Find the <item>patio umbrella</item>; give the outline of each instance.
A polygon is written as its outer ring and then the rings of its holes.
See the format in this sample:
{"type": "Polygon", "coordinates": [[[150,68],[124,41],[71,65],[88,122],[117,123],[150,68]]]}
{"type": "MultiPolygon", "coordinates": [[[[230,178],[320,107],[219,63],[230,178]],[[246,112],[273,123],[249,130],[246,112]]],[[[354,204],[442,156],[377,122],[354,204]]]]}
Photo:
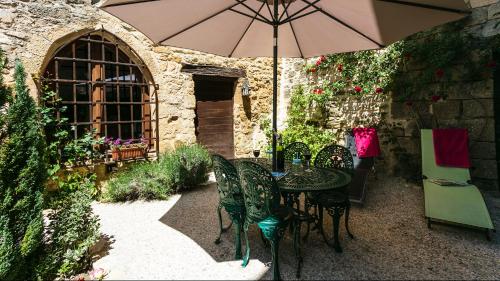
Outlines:
{"type": "Polygon", "coordinates": [[[273,88],[273,170],[276,170],[277,95],[278,56],[306,58],[327,54],[382,48],[409,35],[441,24],[460,19],[471,12],[462,0],[289,0],[107,0],[101,4],[102,9],[128,23],[149,37],[153,43],[195,50],[228,57],[274,57],[273,88]]]}

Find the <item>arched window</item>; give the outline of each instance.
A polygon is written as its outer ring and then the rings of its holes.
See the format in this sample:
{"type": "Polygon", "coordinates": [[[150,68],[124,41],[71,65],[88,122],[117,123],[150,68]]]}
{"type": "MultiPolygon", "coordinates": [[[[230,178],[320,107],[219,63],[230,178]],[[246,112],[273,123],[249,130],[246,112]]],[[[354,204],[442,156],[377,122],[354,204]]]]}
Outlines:
{"type": "Polygon", "coordinates": [[[49,88],[55,91],[58,97],[67,108],[64,112],[58,113],[58,118],[64,117],[68,119],[68,123],[74,127],[74,138],[79,138],[88,131],[94,129],[98,136],[126,140],[138,141],[142,138],[148,139],[152,151],[156,151],[158,145],[157,100],[155,86],[148,69],[131,48],[113,35],[103,30],[88,33],[60,47],[48,63],[42,79],[49,88]]]}

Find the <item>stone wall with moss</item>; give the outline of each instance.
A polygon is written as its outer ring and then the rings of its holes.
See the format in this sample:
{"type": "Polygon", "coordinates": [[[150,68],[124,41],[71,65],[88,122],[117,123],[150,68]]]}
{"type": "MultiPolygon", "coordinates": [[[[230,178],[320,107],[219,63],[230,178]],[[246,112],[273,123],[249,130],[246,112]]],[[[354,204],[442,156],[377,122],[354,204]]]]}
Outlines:
{"type": "Polygon", "coordinates": [[[419,129],[437,127],[459,127],[468,129],[470,138],[470,155],[472,162],[471,173],[475,184],[484,189],[498,189],[498,175],[495,127],[494,92],[494,72],[498,71],[497,62],[492,54],[500,46],[496,35],[500,34],[500,29],[497,25],[500,21],[500,3],[496,1],[477,1],[471,0],[472,14],[461,22],[458,30],[452,27],[441,27],[412,38],[413,40],[432,43],[437,34],[443,44],[454,44],[445,41],[459,34],[467,39],[467,49],[460,53],[450,54],[460,56],[444,66],[429,63],[430,58],[422,59],[415,58],[411,53],[407,53],[407,66],[404,73],[404,79],[420,84],[411,95],[405,95],[406,85],[401,85],[395,89],[390,106],[389,121],[397,125],[394,131],[397,142],[401,149],[395,152],[390,165],[395,172],[408,178],[418,180],[421,172],[420,138],[419,129]],[[431,80],[423,77],[429,74],[434,76],[431,80]]]}
{"type": "Polygon", "coordinates": [[[38,94],[32,77],[39,75],[45,62],[59,46],[80,34],[103,28],[116,36],[130,46],[146,64],[159,88],[158,92],[159,102],[160,147],[162,151],[169,150],[182,143],[192,143],[196,141],[194,122],[195,116],[195,107],[194,82],[191,75],[181,72],[182,63],[215,65],[220,67],[239,68],[246,71],[251,87],[251,97],[243,99],[240,94],[241,78],[237,85],[234,97],[234,114],[235,152],[237,156],[250,155],[254,143],[263,142],[264,135],[260,132],[259,119],[268,117],[271,110],[272,92],[272,60],[267,58],[243,59],[231,59],[192,51],[161,46],[156,46],[142,34],[129,25],[98,9],[96,1],[86,0],[1,0],[0,5],[0,46],[6,53],[10,62],[6,74],[7,82],[12,82],[13,66],[14,59],[18,58],[23,62],[30,76],[29,83],[32,95],[38,94]]]}

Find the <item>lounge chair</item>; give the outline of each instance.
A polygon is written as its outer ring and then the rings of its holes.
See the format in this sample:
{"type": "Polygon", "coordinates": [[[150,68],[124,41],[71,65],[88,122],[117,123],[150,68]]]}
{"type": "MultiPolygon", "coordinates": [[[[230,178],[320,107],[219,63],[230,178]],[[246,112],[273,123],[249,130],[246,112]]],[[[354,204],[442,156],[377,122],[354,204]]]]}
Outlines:
{"type": "Polygon", "coordinates": [[[443,167],[436,164],[434,151],[433,134],[431,129],[421,130],[422,154],[422,167],[424,191],[425,203],[425,215],[430,229],[433,222],[440,222],[456,224],[485,230],[489,241],[491,238],[491,232],[494,228],[490,215],[481,193],[476,186],[470,184],[471,177],[468,169],[464,168],[443,167]],[[436,183],[437,180],[444,180],[440,185],[436,183]],[[446,181],[452,185],[441,185],[446,183],[446,181]]]}

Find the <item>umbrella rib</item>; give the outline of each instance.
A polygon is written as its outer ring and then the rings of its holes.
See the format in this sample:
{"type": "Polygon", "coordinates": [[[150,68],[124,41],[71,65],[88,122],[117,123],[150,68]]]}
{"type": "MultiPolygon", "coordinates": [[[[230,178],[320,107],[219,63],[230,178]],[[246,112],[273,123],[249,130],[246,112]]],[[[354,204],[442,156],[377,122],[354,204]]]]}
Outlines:
{"type": "Polygon", "coordinates": [[[261,18],[257,18],[257,14],[256,16],[239,11],[231,8],[231,9],[228,10],[239,14],[250,18],[253,19],[257,20],[266,24],[270,25],[273,23],[268,20],[262,20],[261,18]]]}
{"type": "MultiPolygon", "coordinates": [[[[297,36],[291,21],[289,23],[297,45],[299,51],[302,59],[303,57],[304,59],[304,57],[300,44],[299,44],[297,36]]],[[[286,8],[285,7],[285,12],[287,16],[288,19],[289,17],[288,12],[286,8]]]]}
{"type": "Polygon", "coordinates": [[[329,13],[323,10],[323,9],[312,3],[307,0],[301,0],[301,1],[311,5],[311,6],[315,8],[320,12],[331,19],[339,23],[345,27],[346,27],[370,41],[375,44],[380,48],[386,47],[384,45],[376,41],[360,31],[341,20],[329,13]]]}
{"type": "MultiPolygon", "coordinates": [[[[228,57],[232,57],[233,54],[239,45],[240,43],[247,33],[251,26],[257,18],[258,14],[255,14],[255,15],[245,30],[243,34],[231,52],[228,57]]],[[[259,9],[258,12],[259,14],[265,4],[264,2],[259,9]]]]}
{"type": "Polygon", "coordinates": [[[319,12],[320,11],[316,9],[312,11],[310,11],[308,12],[301,15],[300,15],[293,17],[287,17],[284,21],[280,22],[280,24],[284,24],[289,22],[294,21],[309,15],[319,12]]]}
{"type": "Polygon", "coordinates": [[[285,12],[288,16],[288,13],[286,13],[288,9],[292,3],[294,1],[289,1],[286,6],[285,6],[282,1],[283,8],[284,6],[284,11],[279,18],[278,22],[281,21],[281,20],[285,14],[285,12]]]}
{"type": "MultiPolygon", "coordinates": [[[[289,21],[291,20],[289,19],[296,20],[292,17],[298,16],[297,15],[311,7],[313,5],[321,1],[322,0],[315,0],[314,2],[310,3],[296,12],[291,15],[288,15],[288,13],[286,13],[287,17],[281,22],[279,23],[285,23],[289,21]]],[[[307,15],[312,13],[310,12],[309,12],[305,14],[307,15]]],[[[318,11],[318,9],[317,8],[314,12],[318,11]]],[[[299,18],[303,16],[298,17],[299,18]]],[[[281,18],[280,19],[281,21],[281,18]]]]}
{"type": "Polygon", "coordinates": [[[276,20],[274,17],[273,12],[272,12],[269,4],[267,0],[265,0],[265,3],[269,12],[269,15],[270,13],[272,20],[273,18],[273,22],[277,21],[276,20]]]}
{"type": "Polygon", "coordinates": [[[206,21],[211,19],[226,11],[227,11],[243,3],[240,2],[244,2],[248,0],[236,0],[238,3],[233,4],[230,6],[223,9],[214,14],[209,16],[179,31],[172,35],[171,35],[164,39],[158,41],[158,43],[161,43],[168,40],[185,32],[205,22],[206,21]]]}
{"type": "Polygon", "coordinates": [[[269,24],[273,23],[269,20],[269,19],[265,17],[255,10],[243,2],[245,2],[248,0],[233,0],[239,3],[245,7],[252,12],[258,15],[259,16],[265,21],[269,24]]]}
{"type": "Polygon", "coordinates": [[[462,14],[469,14],[472,12],[471,11],[456,9],[432,5],[420,3],[409,2],[397,0],[378,0],[376,1],[383,2],[407,6],[410,6],[422,8],[436,10],[446,12],[462,14]]]}

